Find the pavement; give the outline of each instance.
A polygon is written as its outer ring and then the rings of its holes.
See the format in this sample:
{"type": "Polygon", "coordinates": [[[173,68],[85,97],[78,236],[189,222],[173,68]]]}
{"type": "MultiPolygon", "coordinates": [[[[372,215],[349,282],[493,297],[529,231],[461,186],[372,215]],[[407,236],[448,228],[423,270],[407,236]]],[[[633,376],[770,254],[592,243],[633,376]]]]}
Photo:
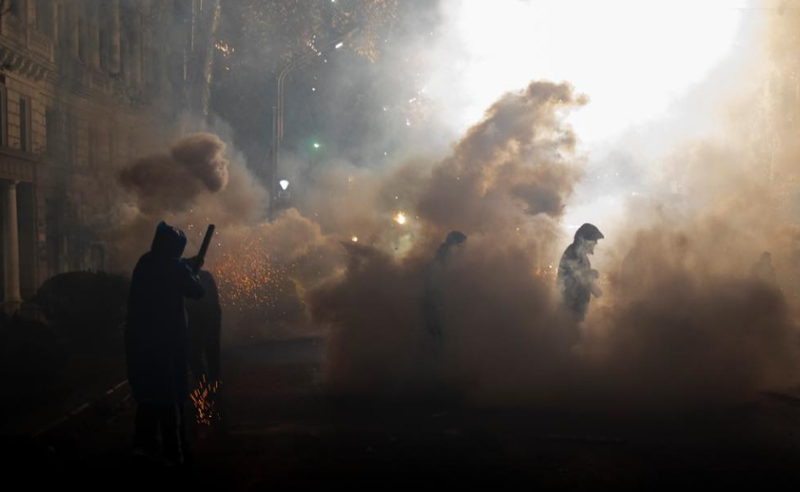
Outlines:
{"type": "Polygon", "coordinates": [[[88,416],[71,420],[34,441],[15,443],[16,448],[7,449],[3,460],[31,483],[79,484],[85,489],[107,487],[137,489],[157,483],[202,490],[259,490],[289,487],[346,486],[350,488],[388,489],[437,485],[510,487],[577,488],[707,485],[762,486],[766,483],[796,483],[800,475],[800,398],[785,394],[765,394],[739,407],[677,415],[612,417],[534,408],[477,408],[453,402],[407,402],[336,398],[326,394],[321,373],[325,345],[322,339],[305,339],[225,348],[220,406],[221,420],[209,426],[192,423],[189,429],[193,461],[190,468],[176,470],[138,463],[132,459],[130,445],[135,407],[133,400],[117,397],[112,404],[88,410],[88,416]]]}

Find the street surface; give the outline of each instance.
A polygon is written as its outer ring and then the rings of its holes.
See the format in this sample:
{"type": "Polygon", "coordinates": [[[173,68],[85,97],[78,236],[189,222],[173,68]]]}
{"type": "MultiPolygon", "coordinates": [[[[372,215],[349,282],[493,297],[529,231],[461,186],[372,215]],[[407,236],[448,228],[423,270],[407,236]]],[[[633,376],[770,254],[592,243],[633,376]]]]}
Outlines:
{"type": "Polygon", "coordinates": [[[171,480],[194,489],[261,490],[274,487],[336,485],[373,489],[417,487],[430,484],[580,487],[713,483],[742,486],[795,481],[800,475],[800,400],[787,395],[763,395],[752,403],[723,411],[657,418],[606,418],[542,409],[479,409],[446,402],[386,402],[333,398],[324,394],[320,373],[325,344],[320,338],[225,348],[223,370],[222,421],[211,426],[189,425],[194,465],[187,471],[166,470],[133,462],[130,452],[134,407],[130,399],[113,413],[94,412],[93,416],[49,437],[45,446],[26,450],[14,469],[35,481],[136,488],[171,480]]]}

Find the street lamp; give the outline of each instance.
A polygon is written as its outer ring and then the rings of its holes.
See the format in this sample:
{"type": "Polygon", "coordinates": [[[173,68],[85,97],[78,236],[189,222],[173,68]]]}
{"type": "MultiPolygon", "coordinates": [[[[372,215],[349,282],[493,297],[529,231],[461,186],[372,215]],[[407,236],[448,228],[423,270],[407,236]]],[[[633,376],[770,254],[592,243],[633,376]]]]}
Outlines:
{"type": "Polygon", "coordinates": [[[287,179],[282,179],[278,182],[280,189],[277,194],[277,199],[288,200],[290,197],[290,192],[288,192],[288,188],[290,183],[287,179]]]}
{"type": "MultiPolygon", "coordinates": [[[[284,135],[284,92],[286,77],[296,68],[308,63],[328,50],[341,48],[346,40],[360,28],[356,27],[345,34],[330,41],[318,49],[314,49],[289,63],[279,74],[276,80],[276,105],[273,109],[273,138],[272,153],[270,161],[271,167],[268,174],[268,179],[271,195],[274,187],[275,179],[279,171],[281,143],[284,135]]],[[[271,196],[269,211],[269,220],[273,218],[275,198],[271,196]]],[[[319,148],[317,143],[314,148],[319,148]]]]}

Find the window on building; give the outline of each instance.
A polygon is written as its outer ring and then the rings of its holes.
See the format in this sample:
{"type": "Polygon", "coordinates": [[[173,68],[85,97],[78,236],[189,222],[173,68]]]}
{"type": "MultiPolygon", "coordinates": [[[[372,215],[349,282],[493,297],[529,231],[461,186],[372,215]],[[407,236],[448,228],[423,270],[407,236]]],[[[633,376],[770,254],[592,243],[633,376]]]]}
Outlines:
{"type": "Polygon", "coordinates": [[[110,51],[111,41],[108,28],[102,25],[99,30],[99,54],[100,68],[105,71],[109,71],[110,65],[110,51]]]}
{"type": "Polygon", "coordinates": [[[67,9],[61,4],[56,5],[57,13],[57,24],[58,28],[57,32],[58,44],[62,50],[66,50],[70,47],[69,40],[69,32],[68,32],[66,15],[67,9]]]}
{"type": "Polygon", "coordinates": [[[48,273],[51,277],[61,272],[61,261],[62,239],[63,237],[61,223],[61,218],[62,202],[48,199],[45,206],[46,210],[46,239],[47,261],[48,273]]]}
{"type": "Polygon", "coordinates": [[[111,1],[103,1],[98,3],[98,9],[97,13],[99,20],[99,48],[100,68],[105,71],[111,72],[113,68],[114,58],[114,37],[115,11],[111,1]]]}
{"type": "Polygon", "coordinates": [[[127,80],[129,69],[127,65],[129,58],[129,47],[128,42],[125,36],[121,36],[120,43],[120,62],[119,73],[124,76],[127,80]]]}
{"type": "Polygon", "coordinates": [[[65,157],[67,162],[73,164],[77,163],[78,159],[78,140],[79,134],[78,129],[79,122],[77,116],[73,113],[69,112],[67,116],[66,121],[67,126],[65,134],[66,136],[66,155],[65,157]]]}
{"type": "Polygon", "coordinates": [[[59,164],[67,164],[73,162],[73,157],[72,150],[69,143],[70,132],[67,131],[67,119],[66,115],[63,111],[53,108],[48,108],[45,115],[46,121],[46,139],[47,143],[46,147],[47,155],[59,164]]]}
{"type": "Polygon", "coordinates": [[[77,35],[78,51],[77,55],[79,60],[83,62],[87,62],[88,60],[87,52],[88,44],[88,38],[87,23],[85,18],[82,16],[78,18],[78,31],[77,35]]]}
{"type": "Polygon", "coordinates": [[[46,152],[48,156],[53,157],[57,156],[57,151],[58,115],[57,111],[51,108],[47,108],[45,113],[46,147],[46,152]]]}
{"type": "Polygon", "coordinates": [[[37,0],[35,5],[36,11],[36,29],[41,32],[51,37],[53,36],[53,4],[52,0],[37,0]]]}
{"type": "Polygon", "coordinates": [[[21,12],[20,4],[20,0],[6,0],[2,3],[7,6],[7,13],[19,17],[21,12]]]}
{"type": "Polygon", "coordinates": [[[94,167],[99,165],[100,158],[99,154],[100,148],[100,132],[98,128],[95,124],[91,123],[90,122],[88,132],[88,162],[89,166],[94,167]]]}
{"type": "Polygon", "coordinates": [[[8,146],[7,129],[8,112],[7,97],[7,90],[5,85],[0,85],[0,146],[8,146]]]}
{"type": "Polygon", "coordinates": [[[31,138],[31,103],[29,98],[25,97],[20,97],[19,103],[20,151],[30,152],[32,151],[31,138]]]}
{"type": "Polygon", "coordinates": [[[108,136],[108,161],[112,166],[116,165],[117,147],[116,136],[113,128],[109,128],[107,138],[108,136]]]}

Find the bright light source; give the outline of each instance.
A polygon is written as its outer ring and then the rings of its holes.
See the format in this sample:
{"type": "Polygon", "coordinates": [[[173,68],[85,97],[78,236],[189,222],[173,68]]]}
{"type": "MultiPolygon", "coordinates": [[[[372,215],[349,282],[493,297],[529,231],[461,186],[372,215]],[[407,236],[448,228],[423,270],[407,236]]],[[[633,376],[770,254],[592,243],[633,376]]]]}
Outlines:
{"type": "Polygon", "coordinates": [[[407,222],[407,219],[404,213],[401,212],[396,215],[394,219],[398,224],[403,225],[407,222]]]}
{"type": "Polygon", "coordinates": [[[320,148],[320,144],[315,142],[313,145],[314,148],[316,149],[320,148]]]}
{"type": "Polygon", "coordinates": [[[486,109],[504,93],[522,89],[532,80],[569,80],[577,92],[587,94],[591,103],[570,116],[580,141],[596,143],[615,137],[630,127],[664,115],[671,102],[680,99],[687,90],[704,80],[719,63],[735,49],[743,50],[741,36],[753,30],[739,28],[743,20],[750,21],[751,12],[739,6],[749,3],[735,0],[653,0],[646,2],[627,0],[600,2],[589,0],[567,0],[556,2],[545,0],[496,0],[491,2],[443,0],[440,11],[444,14],[435,40],[426,49],[426,61],[432,69],[424,77],[434,100],[455,126],[478,122],[486,109]],[[547,50],[529,50],[533,46],[548,46],[547,50]],[[630,87],[647,87],[645,91],[632,91],[630,87]],[[458,77],[453,77],[453,67],[458,67],[458,77]]]}
{"type": "Polygon", "coordinates": [[[356,242],[358,242],[358,237],[356,236],[352,236],[351,239],[351,241],[355,243],[356,242]]]}
{"type": "Polygon", "coordinates": [[[284,180],[280,180],[279,183],[280,186],[283,191],[286,191],[289,185],[290,184],[288,180],[282,179],[284,180]]]}
{"type": "Polygon", "coordinates": [[[335,45],[335,49],[339,49],[344,46],[344,42],[339,42],[339,43],[335,45]]]}

